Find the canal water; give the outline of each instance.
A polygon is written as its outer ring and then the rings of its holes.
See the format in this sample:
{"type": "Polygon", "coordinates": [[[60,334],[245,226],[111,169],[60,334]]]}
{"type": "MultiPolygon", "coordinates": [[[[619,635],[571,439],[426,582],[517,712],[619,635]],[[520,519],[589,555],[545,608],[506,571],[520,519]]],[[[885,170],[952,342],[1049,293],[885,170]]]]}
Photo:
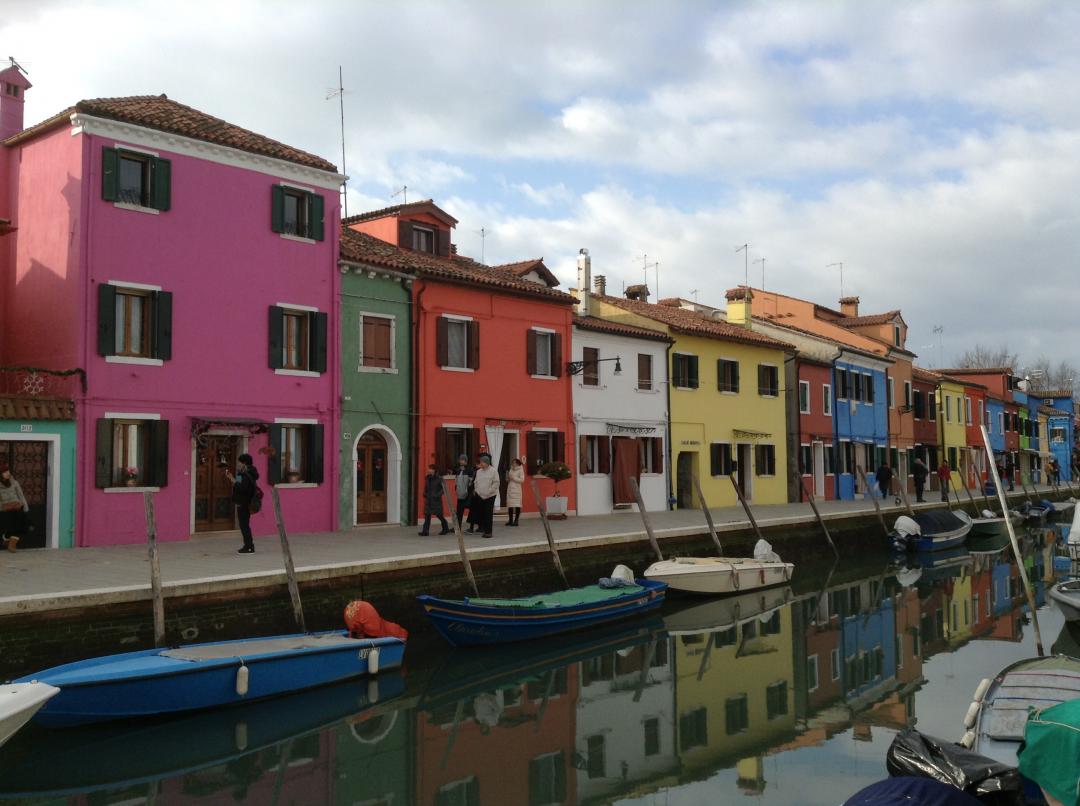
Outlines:
{"type": "MultiPolygon", "coordinates": [[[[951,741],[960,738],[964,713],[976,685],[1012,661],[1035,654],[1034,632],[1017,569],[1004,540],[977,553],[962,550],[894,563],[883,556],[856,558],[796,575],[796,586],[722,599],[670,599],[658,616],[587,633],[494,650],[451,651],[422,634],[411,644],[406,671],[243,707],[176,719],[51,732],[32,725],[0,751],[0,801],[27,804],[339,804],[448,806],[603,803],[634,804],[838,804],[861,787],[886,776],[885,753],[894,735],[908,725],[951,741]]],[[[1046,647],[1078,655],[1077,643],[1044,593],[1052,581],[1060,529],[1029,532],[1022,541],[1046,647]]]]}

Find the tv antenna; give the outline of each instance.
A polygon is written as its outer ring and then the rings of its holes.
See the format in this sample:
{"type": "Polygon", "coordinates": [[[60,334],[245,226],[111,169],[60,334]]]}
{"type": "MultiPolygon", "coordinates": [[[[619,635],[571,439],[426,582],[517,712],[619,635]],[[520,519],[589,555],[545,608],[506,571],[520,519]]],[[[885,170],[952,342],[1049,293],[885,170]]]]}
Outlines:
{"type": "Polygon", "coordinates": [[[9,56],[8,58],[11,65],[15,67],[19,71],[23,74],[28,76],[28,72],[18,63],[14,57],[9,56]]]}
{"type": "Polygon", "coordinates": [[[647,277],[649,268],[654,268],[655,272],[656,286],[655,284],[656,299],[659,300],[659,270],[660,262],[658,258],[653,262],[649,264],[647,253],[643,253],[641,257],[643,274],[644,274],[645,284],[648,287],[648,279],[647,277]]]}
{"type": "Polygon", "coordinates": [[[754,261],[756,265],[756,263],[761,263],[762,269],[762,274],[761,287],[763,291],[765,288],[765,265],[766,259],[764,256],[754,261]]]}
{"type": "Polygon", "coordinates": [[[843,284],[843,262],[834,262],[825,266],[825,268],[839,267],[840,272],[840,297],[843,298],[844,297],[843,284]]]}
{"type": "Polygon", "coordinates": [[[689,292],[692,296],[693,294],[695,305],[698,301],[698,298],[699,290],[695,288],[690,290],[689,292]]]}
{"type": "Polygon", "coordinates": [[[939,358],[938,367],[942,367],[944,365],[943,358],[943,333],[944,329],[943,325],[937,325],[932,328],[932,332],[938,336],[939,358]]]}
{"type": "MultiPolygon", "coordinates": [[[[336,97],[339,99],[342,155],[342,175],[346,174],[345,132],[344,125],[344,111],[343,100],[345,91],[343,87],[342,68],[339,64],[339,84],[337,88],[327,90],[326,101],[336,97]]],[[[342,185],[343,205],[344,217],[348,218],[347,205],[347,176],[343,181],[342,185]]]]}
{"type": "Polygon", "coordinates": [[[403,197],[403,204],[408,204],[407,199],[407,185],[403,185],[403,187],[392,194],[390,198],[395,198],[400,195],[403,197]]]}
{"type": "Polygon", "coordinates": [[[481,251],[481,263],[484,264],[485,262],[486,231],[486,228],[482,227],[479,231],[474,231],[475,233],[480,235],[482,244],[481,251]]]}
{"type": "Polygon", "coordinates": [[[735,253],[744,252],[744,285],[749,285],[748,276],[748,252],[749,244],[745,242],[744,244],[735,249],[735,253]]]}

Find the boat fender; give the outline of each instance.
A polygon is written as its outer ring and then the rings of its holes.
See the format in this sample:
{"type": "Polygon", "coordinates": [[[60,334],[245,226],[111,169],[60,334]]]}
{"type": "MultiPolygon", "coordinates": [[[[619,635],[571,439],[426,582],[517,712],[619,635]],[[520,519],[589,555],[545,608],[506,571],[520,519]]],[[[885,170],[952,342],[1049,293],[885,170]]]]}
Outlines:
{"type": "Polygon", "coordinates": [[[968,729],[972,728],[975,724],[981,708],[981,702],[975,701],[970,704],[964,718],[964,726],[968,729]]]}
{"type": "Polygon", "coordinates": [[[963,747],[970,749],[973,745],[975,741],[976,735],[973,731],[969,730],[968,729],[958,743],[963,747]]]}
{"type": "Polygon", "coordinates": [[[379,685],[378,680],[374,679],[368,680],[367,693],[367,698],[368,704],[376,704],[379,700],[379,685]]]}
{"type": "Polygon", "coordinates": [[[792,570],[791,566],[785,564],[783,567],[783,578],[785,582],[790,581],[791,577],[792,570]]]}
{"type": "Polygon", "coordinates": [[[249,669],[242,661],[236,672],[236,692],[239,696],[243,697],[247,695],[249,690],[249,669]]]}
{"type": "Polygon", "coordinates": [[[246,750],[248,746],[248,727],[246,722],[237,722],[234,728],[234,741],[235,747],[238,752],[242,752],[246,750]]]}
{"type": "Polygon", "coordinates": [[[380,667],[380,651],[378,647],[373,647],[368,651],[367,660],[367,670],[369,674],[378,674],[380,667]]]}
{"type": "Polygon", "coordinates": [[[732,586],[735,591],[739,591],[741,587],[740,577],[740,573],[738,569],[733,566],[732,575],[732,586]]]}
{"type": "Polygon", "coordinates": [[[973,700],[978,703],[982,702],[991,684],[991,680],[984,677],[978,685],[974,693],[973,700]]]}
{"type": "Polygon", "coordinates": [[[636,581],[632,569],[625,565],[619,564],[614,569],[610,575],[610,579],[617,579],[632,583],[636,581]]]}

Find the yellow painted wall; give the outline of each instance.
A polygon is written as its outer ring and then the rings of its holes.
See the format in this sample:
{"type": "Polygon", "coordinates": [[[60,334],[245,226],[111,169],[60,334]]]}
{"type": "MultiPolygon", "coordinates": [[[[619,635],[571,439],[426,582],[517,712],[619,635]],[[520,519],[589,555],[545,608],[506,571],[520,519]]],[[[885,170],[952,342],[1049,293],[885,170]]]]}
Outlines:
{"type": "MultiPolygon", "coordinates": [[[[948,459],[950,447],[955,448],[958,458],[957,464],[960,465],[959,457],[967,450],[966,425],[964,403],[965,389],[964,385],[942,380],[937,387],[938,403],[938,424],[941,449],[938,459],[948,459]],[[961,417],[957,416],[957,398],[961,400],[960,409],[961,417]],[[945,403],[950,407],[948,417],[945,413],[945,403]]],[[[951,482],[955,490],[962,482],[962,476],[954,466],[951,482]]]]}
{"type": "MultiPolygon", "coordinates": [[[[972,577],[966,569],[953,582],[952,593],[946,599],[945,626],[945,635],[950,645],[955,645],[971,638],[974,619],[972,596],[972,577]]],[[[985,602],[980,602],[980,607],[985,607],[985,602]]]]}

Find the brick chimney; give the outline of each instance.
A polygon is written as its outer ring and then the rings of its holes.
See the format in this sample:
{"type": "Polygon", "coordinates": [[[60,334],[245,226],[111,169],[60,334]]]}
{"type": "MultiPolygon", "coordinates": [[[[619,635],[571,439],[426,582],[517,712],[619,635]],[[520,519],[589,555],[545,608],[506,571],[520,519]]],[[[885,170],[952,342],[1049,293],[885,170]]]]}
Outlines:
{"type": "Polygon", "coordinates": [[[844,297],[839,300],[841,311],[845,317],[856,317],[860,314],[858,313],[860,298],[857,296],[847,296],[849,297],[844,297]]]}
{"type": "Polygon", "coordinates": [[[598,275],[594,278],[593,285],[596,295],[602,296],[606,296],[606,275],[598,275]]]}
{"type": "Polygon", "coordinates": [[[580,248],[577,260],[577,279],[578,301],[575,307],[577,313],[583,316],[591,316],[591,290],[592,286],[591,271],[591,259],[587,248],[580,248]]]}
{"type": "Polygon", "coordinates": [[[726,316],[728,323],[749,328],[752,323],[752,305],[753,295],[750,286],[741,286],[728,290],[725,295],[727,302],[726,316]]]}
{"type": "Polygon", "coordinates": [[[32,86],[13,59],[11,65],[7,68],[0,72],[0,140],[3,140],[23,130],[24,126],[24,109],[25,91],[32,86]]]}

